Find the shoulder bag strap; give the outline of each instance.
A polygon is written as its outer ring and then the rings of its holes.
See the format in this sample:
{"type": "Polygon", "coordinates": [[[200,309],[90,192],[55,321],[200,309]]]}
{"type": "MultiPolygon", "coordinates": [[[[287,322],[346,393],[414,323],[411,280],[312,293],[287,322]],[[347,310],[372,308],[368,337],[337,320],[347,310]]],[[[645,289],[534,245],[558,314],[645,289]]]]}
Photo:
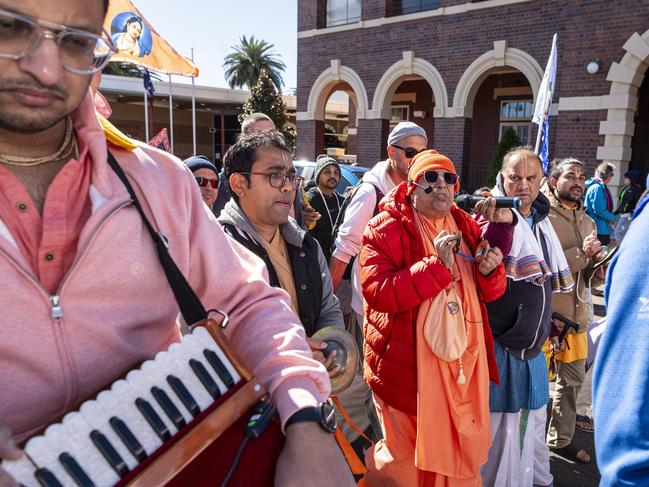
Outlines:
{"type": "Polygon", "coordinates": [[[135,207],[139,213],[146,228],[154,241],[159,259],[185,322],[189,325],[196,323],[207,318],[207,312],[196,294],[173,260],[169,253],[166,237],[155,230],[147,218],[130,182],[122,169],[110,151],[108,153],[108,163],[120,179],[126,188],[130,196],[135,207]]]}

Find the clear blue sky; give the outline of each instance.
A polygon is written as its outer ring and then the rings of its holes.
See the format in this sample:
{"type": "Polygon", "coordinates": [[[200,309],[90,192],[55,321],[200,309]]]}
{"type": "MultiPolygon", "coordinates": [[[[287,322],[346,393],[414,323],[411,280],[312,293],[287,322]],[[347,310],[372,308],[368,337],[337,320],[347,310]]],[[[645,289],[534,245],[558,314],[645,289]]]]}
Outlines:
{"type": "MultiPolygon", "coordinates": [[[[275,45],[275,50],[287,66],[283,76],[285,81],[284,92],[296,86],[297,52],[297,0],[267,1],[263,0],[131,0],[159,34],[164,38],[181,54],[189,57],[194,46],[194,58],[201,72],[195,82],[200,85],[227,87],[222,66],[224,57],[231,51],[231,46],[239,44],[239,37],[252,35],[275,45]]],[[[189,78],[174,77],[174,81],[190,83],[189,78]]]]}

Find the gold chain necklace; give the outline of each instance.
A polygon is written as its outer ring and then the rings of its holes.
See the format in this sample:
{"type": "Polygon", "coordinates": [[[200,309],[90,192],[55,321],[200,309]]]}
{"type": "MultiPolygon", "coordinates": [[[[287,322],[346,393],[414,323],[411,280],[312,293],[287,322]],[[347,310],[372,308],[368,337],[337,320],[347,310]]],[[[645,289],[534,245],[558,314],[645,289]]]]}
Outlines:
{"type": "Polygon", "coordinates": [[[50,162],[64,159],[69,157],[78,150],[77,147],[76,136],[70,118],[67,117],[64,138],[59,148],[54,152],[47,155],[34,158],[34,157],[19,156],[4,154],[0,154],[0,163],[15,166],[29,167],[41,165],[50,162]]]}
{"type": "Polygon", "coordinates": [[[530,210],[526,212],[521,209],[523,208],[519,208],[518,210],[521,215],[525,218],[526,218],[530,217],[532,213],[532,209],[530,207],[530,210]]]}

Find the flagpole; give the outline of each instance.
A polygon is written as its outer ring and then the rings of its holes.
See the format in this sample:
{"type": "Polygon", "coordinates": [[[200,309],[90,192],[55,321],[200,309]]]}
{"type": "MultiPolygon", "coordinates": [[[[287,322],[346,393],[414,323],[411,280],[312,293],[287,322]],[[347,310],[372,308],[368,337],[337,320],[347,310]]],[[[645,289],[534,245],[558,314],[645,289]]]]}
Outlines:
{"type": "Polygon", "coordinates": [[[174,142],[173,119],[173,107],[172,84],[172,79],[171,74],[168,75],[169,85],[169,119],[170,139],[171,153],[174,154],[174,142]]]}
{"type": "MultiPolygon", "coordinates": [[[[195,83],[195,79],[192,75],[191,79],[192,85],[192,129],[193,151],[193,155],[195,156],[197,152],[196,133],[196,100],[195,83]]],[[[194,49],[192,46],[191,51],[191,57],[192,63],[194,60],[194,49]]]]}
{"type": "Polygon", "coordinates": [[[538,128],[536,142],[534,151],[537,155],[539,154],[540,144],[542,136],[543,127],[545,124],[543,120],[543,123],[538,125],[538,128]]]}
{"type": "Polygon", "coordinates": [[[144,116],[145,124],[145,140],[147,143],[150,139],[149,138],[149,127],[148,106],[148,91],[145,86],[144,93],[144,112],[145,112],[144,116]]]}

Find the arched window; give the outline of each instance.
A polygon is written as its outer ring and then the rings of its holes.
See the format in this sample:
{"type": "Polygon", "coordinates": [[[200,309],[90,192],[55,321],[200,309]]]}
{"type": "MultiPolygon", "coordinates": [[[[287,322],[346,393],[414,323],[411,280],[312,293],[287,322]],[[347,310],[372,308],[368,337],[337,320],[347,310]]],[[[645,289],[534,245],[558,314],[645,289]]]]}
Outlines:
{"type": "Polygon", "coordinates": [[[326,0],[326,26],[330,27],[354,23],[361,21],[361,0],[326,0]]]}

